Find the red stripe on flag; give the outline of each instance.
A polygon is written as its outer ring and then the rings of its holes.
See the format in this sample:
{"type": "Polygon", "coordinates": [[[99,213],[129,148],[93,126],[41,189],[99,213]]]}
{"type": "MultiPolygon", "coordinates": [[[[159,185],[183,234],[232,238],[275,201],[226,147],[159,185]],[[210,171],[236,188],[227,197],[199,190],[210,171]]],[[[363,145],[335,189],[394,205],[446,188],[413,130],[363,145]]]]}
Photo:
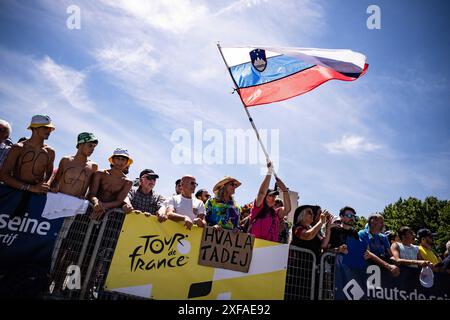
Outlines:
{"type": "MultiPolygon", "coordinates": [[[[245,106],[247,107],[270,103],[285,100],[302,94],[308,92],[327,81],[333,79],[348,81],[356,80],[356,78],[346,76],[332,69],[319,65],[318,65],[284,78],[264,84],[251,87],[238,89],[238,91],[245,106]]],[[[366,64],[363,71],[360,76],[361,76],[366,72],[368,65],[366,64]]]]}

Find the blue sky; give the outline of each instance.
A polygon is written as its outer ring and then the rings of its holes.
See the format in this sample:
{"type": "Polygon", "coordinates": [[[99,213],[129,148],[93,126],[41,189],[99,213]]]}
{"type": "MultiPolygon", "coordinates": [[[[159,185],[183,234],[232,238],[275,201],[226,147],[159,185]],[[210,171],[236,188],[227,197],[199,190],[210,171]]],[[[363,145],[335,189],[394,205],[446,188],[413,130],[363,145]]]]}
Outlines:
{"type": "Polygon", "coordinates": [[[47,142],[56,149],[57,161],[64,155],[74,154],[77,134],[83,131],[94,132],[101,142],[92,157],[103,169],[108,167],[107,159],[115,147],[127,147],[135,161],[128,177],[135,178],[142,168],[151,168],[160,174],[156,190],[165,195],[172,194],[175,179],[186,173],[195,175],[200,186],[209,189],[224,175],[232,175],[244,183],[236,191],[238,203],[250,202],[256,195],[260,181],[262,164],[175,164],[170,156],[175,146],[170,137],[179,128],[194,134],[194,121],[202,121],[203,130],[214,129],[224,134],[227,129],[250,129],[249,124],[238,97],[231,94],[231,81],[215,45],[218,40],[224,45],[252,45],[333,48],[346,48],[363,53],[368,57],[369,69],[365,76],[354,82],[330,81],[310,93],[279,103],[249,108],[258,128],[279,130],[279,147],[278,172],[289,188],[300,193],[300,203],[319,204],[335,213],[344,205],[351,205],[364,217],[401,197],[415,196],[422,199],[429,195],[450,199],[450,124],[449,64],[450,44],[448,38],[450,4],[446,1],[313,1],[307,0],[281,1],[155,1],[7,1],[0,2],[0,118],[8,120],[13,126],[13,141],[30,134],[26,129],[32,114],[44,113],[52,117],[57,128],[47,142]],[[81,9],[81,30],[71,30],[66,27],[66,8],[74,3],[81,9]],[[381,30],[368,30],[366,8],[373,3],[381,8],[381,30]]]}

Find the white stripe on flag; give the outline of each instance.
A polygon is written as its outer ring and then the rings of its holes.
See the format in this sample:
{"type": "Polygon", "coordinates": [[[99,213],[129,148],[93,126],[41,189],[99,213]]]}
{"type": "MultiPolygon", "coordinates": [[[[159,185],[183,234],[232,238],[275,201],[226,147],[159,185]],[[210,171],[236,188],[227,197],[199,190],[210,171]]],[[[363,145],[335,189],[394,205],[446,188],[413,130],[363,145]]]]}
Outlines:
{"type": "Polygon", "coordinates": [[[229,67],[235,66],[243,63],[250,62],[250,57],[249,52],[257,48],[266,50],[266,58],[267,58],[279,55],[284,55],[296,57],[303,60],[308,63],[315,64],[321,64],[319,60],[315,57],[330,59],[354,64],[362,69],[364,68],[366,61],[366,56],[358,52],[347,49],[329,49],[307,48],[289,48],[263,47],[258,47],[225,47],[221,48],[225,59],[229,67]]]}

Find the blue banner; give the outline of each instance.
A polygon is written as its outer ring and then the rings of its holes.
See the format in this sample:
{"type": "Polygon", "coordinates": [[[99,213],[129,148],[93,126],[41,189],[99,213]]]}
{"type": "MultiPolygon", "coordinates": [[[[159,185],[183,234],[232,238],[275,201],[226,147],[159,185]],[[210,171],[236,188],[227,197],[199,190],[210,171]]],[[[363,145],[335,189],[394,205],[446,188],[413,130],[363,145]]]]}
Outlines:
{"type": "Polygon", "coordinates": [[[0,185],[0,270],[6,271],[26,265],[34,265],[46,272],[50,272],[51,258],[57,236],[64,220],[63,218],[49,220],[41,216],[47,200],[47,196],[35,194],[27,191],[23,191],[11,188],[4,185],[0,185]]]}
{"type": "Polygon", "coordinates": [[[335,282],[336,286],[335,299],[338,300],[450,300],[450,274],[446,272],[434,272],[434,281],[432,287],[426,288],[421,285],[419,278],[421,269],[412,267],[404,266],[400,266],[400,275],[397,277],[392,276],[390,272],[376,265],[366,265],[362,268],[357,268],[347,265],[342,255],[336,256],[335,282]]]}

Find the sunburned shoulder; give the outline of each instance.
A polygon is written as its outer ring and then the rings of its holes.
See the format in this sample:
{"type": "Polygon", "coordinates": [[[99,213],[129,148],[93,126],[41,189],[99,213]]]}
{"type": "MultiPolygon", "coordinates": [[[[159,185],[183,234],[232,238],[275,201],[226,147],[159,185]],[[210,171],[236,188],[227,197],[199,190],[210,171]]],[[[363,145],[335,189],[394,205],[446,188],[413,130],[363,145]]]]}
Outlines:
{"type": "Polygon", "coordinates": [[[43,148],[44,149],[48,152],[51,153],[55,153],[54,149],[48,145],[44,145],[43,148]]]}
{"type": "Polygon", "coordinates": [[[92,170],[96,172],[98,171],[98,164],[94,162],[88,162],[91,166],[92,170]]]}
{"type": "Polygon", "coordinates": [[[98,164],[94,161],[89,159],[87,160],[87,164],[93,166],[91,167],[95,167],[98,168],[98,164]]]}
{"type": "Polygon", "coordinates": [[[63,156],[60,161],[62,163],[66,163],[74,160],[74,157],[72,156],[63,156]]]}
{"type": "Polygon", "coordinates": [[[23,150],[25,147],[26,146],[22,143],[16,143],[18,144],[13,144],[11,147],[11,148],[10,152],[14,152],[15,150],[15,152],[23,150]]]}
{"type": "Polygon", "coordinates": [[[99,177],[100,178],[106,177],[109,176],[109,173],[106,172],[106,170],[104,171],[96,171],[94,175],[99,177]]]}

